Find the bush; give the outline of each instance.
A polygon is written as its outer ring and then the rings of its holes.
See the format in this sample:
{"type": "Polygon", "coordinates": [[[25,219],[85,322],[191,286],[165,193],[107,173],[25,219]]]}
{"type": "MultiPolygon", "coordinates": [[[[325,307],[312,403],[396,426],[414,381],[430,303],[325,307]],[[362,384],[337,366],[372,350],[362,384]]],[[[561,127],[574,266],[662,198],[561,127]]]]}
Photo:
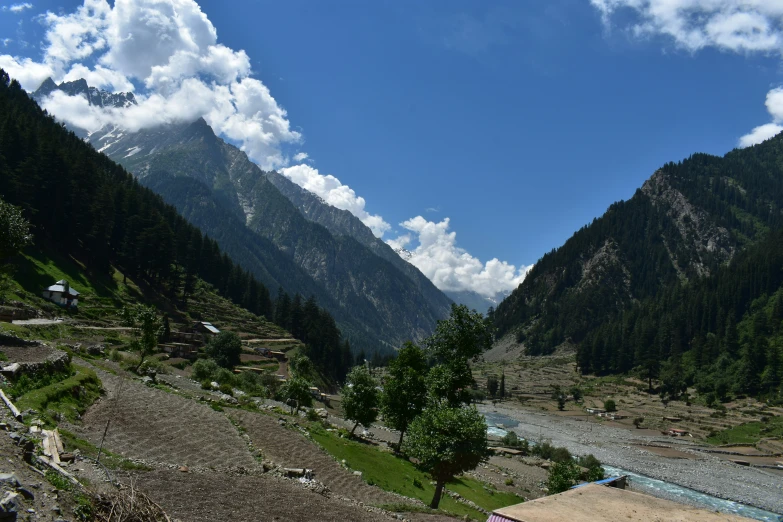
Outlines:
{"type": "Polygon", "coordinates": [[[604,409],[608,412],[613,412],[617,411],[615,401],[612,399],[608,399],[604,401],[604,409]]]}
{"type": "Polygon", "coordinates": [[[572,460],[567,462],[558,462],[554,464],[550,470],[547,485],[548,491],[550,495],[566,491],[576,484],[580,474],[579,469],[572,460]]]}
{"type": "Polygon", "coordinates": [[[552,451],[551,460],[555,462],[567,462],[572,460],[572,457],[570,453],[567,448],[561,447],[557,447],[552,451]]]}
{"type": "Polygon", "coordinates": [[[219,391],[224,394],[227,395],[233,396],[234,392],[232,386],[228,384],[221,384],[219,388],[219,391]]]}
{"type": "Polygon", "coordinates": [[[535,455],[547,460],[551,459],[555,448],[549,441],[541,441],[533,447],[532,453],[535,455]]]}
{"type": "Polygon", "coordinates": [[[195,380],[201,381],[209,379],[210,381],[215,380],[214,376],[220,368],[214,360],[210,359],[199,359],[193,364],[192,371],[192,375],[195,380]]]}
{"type": "Polygon", "coordinates": [[[635,426],[638,430],[641,426],[641,425],[644,421],[644,417],[638,417],[633,420],[634,427],[635,426]]]}
{"type": "Polygon", "coordinates": [[[232,368],[240,364],[240,357],[242,349],[241,341],[238,335],[232,332],[224,331],[211,339],[206,348],[207,353],[220,366],[224,368],[232,368]]]}
{"type": "Polygon", "coordinates": [[[514,482],[512,478],[507,478],[505,481],[505,485],[508,486],[513,486],[514,484],[514,482]]]}
{"type": "Polygon", "coordinates": [[[201,388],[207,390],[212,390],[212,385],[210,380],[208,379],[204,379],[206,380],[201,381],[201,388]]]}
{"type": "Polygon", "coordinates": [[[320,417],[317,412],[313,408],[309,408],[306,412],[306,416],[307,420],[313,422],[317,422],[320,418],[320,417]]]}

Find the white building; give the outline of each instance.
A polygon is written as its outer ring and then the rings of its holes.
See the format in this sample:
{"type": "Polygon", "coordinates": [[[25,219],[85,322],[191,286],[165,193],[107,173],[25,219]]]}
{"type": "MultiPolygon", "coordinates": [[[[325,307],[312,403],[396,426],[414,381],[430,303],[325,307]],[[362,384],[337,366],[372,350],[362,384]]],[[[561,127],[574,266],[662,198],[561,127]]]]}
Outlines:
{"type": "Polygon", "coordinates": [[[59,305],[67,307],[77,307],[79,292],[72,288],[70,286],[67,280],[61,280],[50,286],[43,291],[43,297],[59,305]]]}

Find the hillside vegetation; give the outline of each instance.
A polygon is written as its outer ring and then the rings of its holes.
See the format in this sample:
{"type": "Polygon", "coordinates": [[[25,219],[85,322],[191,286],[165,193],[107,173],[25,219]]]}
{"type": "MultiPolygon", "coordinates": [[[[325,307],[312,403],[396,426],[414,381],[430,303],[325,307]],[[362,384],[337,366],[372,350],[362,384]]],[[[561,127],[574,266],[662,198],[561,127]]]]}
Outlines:
{"type": "Polygon", "coordinates": [[[578,231],[564,245],[542,257],[525,280],[494,312],[493,319],[500,335],[513,335],[531,355],[551,353],[566,341],[578,345],[581,372],[612,373],[636,369],[650,380],[662,376],[675,397],[690,384],[725,398],[727,392],[776,395],[780,380],[779,320],[773,310],[782,281],[779,245],[783,223],[783,135],[758,146],[731,152],[722,158],[699,153],[679,163],[669,163],[654,174],[630,200],[612,204],[604,215],[578,231]]]}

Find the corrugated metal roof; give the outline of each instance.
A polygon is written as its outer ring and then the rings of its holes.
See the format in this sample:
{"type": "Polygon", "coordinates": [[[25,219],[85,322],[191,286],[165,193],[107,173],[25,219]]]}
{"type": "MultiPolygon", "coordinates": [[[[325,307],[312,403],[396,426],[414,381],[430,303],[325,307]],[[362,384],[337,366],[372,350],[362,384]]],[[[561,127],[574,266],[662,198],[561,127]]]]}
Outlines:
{"type": "Polygon", "coordinates": [[[488,522],[517,522],[517,521],[492,513],[487,521],[488,522]]]}
{"type": "MultiPolygon", "coordinates": [[[[66,292],[65,286],[61,284],[56,284],[47,288],[46,290],[52,292],[66,292]]],[[[68,293],[71,295],[75,295],[75,296],[79,295],[79,292],[72,288],[68,288],[68,293]]]]}

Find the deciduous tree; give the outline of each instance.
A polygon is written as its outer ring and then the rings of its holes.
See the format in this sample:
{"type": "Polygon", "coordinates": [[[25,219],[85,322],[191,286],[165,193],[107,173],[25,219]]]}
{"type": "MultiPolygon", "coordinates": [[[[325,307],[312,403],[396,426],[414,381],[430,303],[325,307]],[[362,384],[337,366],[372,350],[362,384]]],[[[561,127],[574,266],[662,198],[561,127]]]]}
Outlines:
{"type": "Polygon", "coordinates": [[[483,416],[473,407],[451,407],[444,405],[427,407],[410,425],[407,438],[403,444],[404,452],[418,461],[417,466],[431,475],[437,484],[430,507],[436,510],[440,501],[444,485],[457,475],[473,469],[481,462],[487,459],[489,455],[487,447],[486,426],[483,416]]]}
{"type": "Polygon", "coordinates": [[[397,447],[401,448],[404,435],[413,419],[420,414],[425,405],[427,392],[426,383],[426,376],[428,368],[424,352],[415,344],[408,342],[399,351],[396,358],[389,362],[387,378],[384,382],[383,391],[381,398],[381,409],[385,424],[401,432],[397,447]]]}
{"type": "Polygon", "coordinates": [[[352,436],[359,423],[368,428],[377,418],[379,401],[378,383],[371,375],[365,366],[357,366],[351,370],[346,379],[346,383],[342,391],[342,406],[345,418],[355,423],[351,432],[352,436]]]}

